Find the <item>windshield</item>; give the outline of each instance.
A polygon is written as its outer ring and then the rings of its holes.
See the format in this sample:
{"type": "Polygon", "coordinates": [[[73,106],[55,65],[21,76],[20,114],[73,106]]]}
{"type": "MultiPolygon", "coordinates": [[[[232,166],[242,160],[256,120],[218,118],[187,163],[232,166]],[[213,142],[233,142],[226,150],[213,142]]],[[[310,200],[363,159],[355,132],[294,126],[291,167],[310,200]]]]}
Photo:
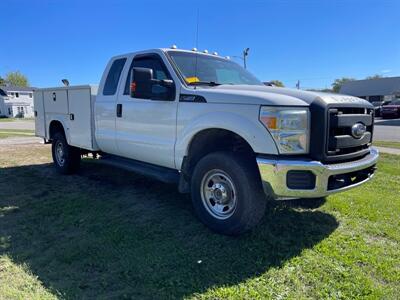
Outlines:
{"type": "Polygon", "coordinates": [[[181,74],[188,84],[212,83],[213,85],[224,84],[229,84],[260,85],[264,85],[258,79],[246,70],[234,62],[230,61],[230,60],[197,53],[191,53],[175,51],[168,51],[169,56],[170,56],[181,74]]]}

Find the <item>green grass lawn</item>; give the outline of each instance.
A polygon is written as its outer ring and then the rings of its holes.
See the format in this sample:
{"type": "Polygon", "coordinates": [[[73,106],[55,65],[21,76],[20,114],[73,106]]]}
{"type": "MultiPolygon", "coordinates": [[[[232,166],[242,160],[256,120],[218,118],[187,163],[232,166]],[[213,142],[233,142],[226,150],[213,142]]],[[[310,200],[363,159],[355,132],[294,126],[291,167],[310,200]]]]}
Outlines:
{"type": "Polygon", "coordinates": [[[13,129],[12,129],[0,129],[0,139],[4,138],[13,137],[21,137],[34,136],[34,131],[32,130],[13,129]]]}
{"type": "Polygon", "coordinates": [[[23,121],[31,121],[35,119],[33,118],[0,118],[0,122],[8,122],[23,121]]]}
{"type": "Polygon", "coordinates": [[[0,122],[12,122],[16,120],[13,118],[0,118],[0,122]]]}
{"type": "Polygon", "coordinates": [[[373,145],[378,146],[392,148],[400,149],[400,142],[379,141],[375,141],[374,140],[373,145]]]}
{"type": "Polygon", "coordinates": [[[175,186],[166,185],[146,178],[92,162],[84,162],[79,174],[71,176],[57,175],[50,163],[50,147],[46,145],[0,147],[0,299],[54,299],[113,298],[164,299],[170,298],[231,299],[304,299],[308,298],[323,299],[341,298],[400,299],[400,269],[400,157],[382,154],[376,176],[373,181],[359,188],[327,198],[327,200],[306,205],[299,201],[269,203],[265,219],[254,231],[236,238],[214,234],[195,219],[188,195],[179,194],[175,186]]]}

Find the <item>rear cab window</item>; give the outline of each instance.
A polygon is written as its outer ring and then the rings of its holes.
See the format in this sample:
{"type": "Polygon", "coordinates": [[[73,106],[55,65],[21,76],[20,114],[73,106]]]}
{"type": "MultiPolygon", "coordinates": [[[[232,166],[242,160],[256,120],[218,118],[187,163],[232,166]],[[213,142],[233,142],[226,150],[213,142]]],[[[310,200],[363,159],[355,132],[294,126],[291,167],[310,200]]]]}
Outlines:
{"type": "Polygon", "coordinates": [[[103,89],[103,95],[110,96],[108,95],[113,95],[116,93],[118,85],[119,80],[123,69],[127,59],[125,58],[121,58],[114,60],[109,70],[103,89]]]}

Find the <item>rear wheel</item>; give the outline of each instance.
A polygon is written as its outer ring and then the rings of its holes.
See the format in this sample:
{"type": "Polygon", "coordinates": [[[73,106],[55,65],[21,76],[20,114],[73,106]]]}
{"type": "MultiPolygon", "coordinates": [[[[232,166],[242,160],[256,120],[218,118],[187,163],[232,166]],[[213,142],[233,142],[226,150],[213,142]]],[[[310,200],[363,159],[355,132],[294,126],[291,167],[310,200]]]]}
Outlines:
{"type": "Polygon", "coordinates": [[[54,135],[52,143],[52,155],[54,164],[57,171],[62,174],[70,174],[75,173],[79,169],[80,163],[80,149],[69,145],[68,144],[65,137],[63,133],[59,132],[54,135]]]}
{"type": "Polygon", "coordinates": [[[265,213],[266,202],[257,168],[251,160],[237,156],[230,152],[216,152],[207,155],[198,162],[193,173],[191,187],[192,201],[197,215],[202,222],[216,232],[229,235],[238,235],[250,229],[259,223],[265,213]]]}

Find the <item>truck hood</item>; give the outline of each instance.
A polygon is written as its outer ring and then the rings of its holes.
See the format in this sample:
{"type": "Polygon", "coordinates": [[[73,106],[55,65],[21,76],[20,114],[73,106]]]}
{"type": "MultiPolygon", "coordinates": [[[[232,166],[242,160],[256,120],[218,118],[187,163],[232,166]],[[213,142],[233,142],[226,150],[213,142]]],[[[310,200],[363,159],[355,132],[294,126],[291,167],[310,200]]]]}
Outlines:
{"type": "Polygon", "coordinates": [[[313,101],[317,100],[322,101],[327,104],[342,103],[346,103],[365,104],[367,107],[372,105],[367,101],[356,97],[344,95],[329,93],[306,91],[295,89],[284,88],[253,85],[221,85],[214,87],[198,87],[196,90],[196,94],[205,97],[207,102],[214,103],[250,104],[259,105],[299,106],[309,106],[313,101]]]}

